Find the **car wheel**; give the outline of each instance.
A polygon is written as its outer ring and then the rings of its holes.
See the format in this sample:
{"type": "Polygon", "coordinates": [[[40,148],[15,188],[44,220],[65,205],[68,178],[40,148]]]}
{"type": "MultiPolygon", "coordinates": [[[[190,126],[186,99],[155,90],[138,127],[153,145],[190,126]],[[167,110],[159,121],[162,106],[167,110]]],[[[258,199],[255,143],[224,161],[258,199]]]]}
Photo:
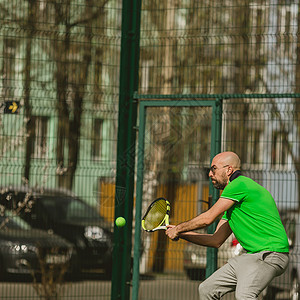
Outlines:
{"type": "Polygon", "coordinates": [[[299,283],[298,276],[296,275],[293,277],[292,284],[290,292],[290,299],[293,300],[298,300],[300,299],[299,296],[299,283]]]}

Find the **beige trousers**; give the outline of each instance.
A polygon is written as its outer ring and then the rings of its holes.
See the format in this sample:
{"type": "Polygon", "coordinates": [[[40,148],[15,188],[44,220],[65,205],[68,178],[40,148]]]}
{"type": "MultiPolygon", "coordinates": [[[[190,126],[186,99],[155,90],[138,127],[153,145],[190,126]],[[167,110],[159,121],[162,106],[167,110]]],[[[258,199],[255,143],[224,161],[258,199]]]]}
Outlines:
{"type": "Polygon", "coordinates": [[[219,299],[229,292],[235,291],[235,295],[237,300],[257,299],[259,295],[271,281],[275,277],[281,275],[286,269],[288,265],[289,257],[288,253],[271,252],[266,251],[252,254],[245,254],[230,259],[224,266],[219,269],[203,282],[199,286],[199,290],[200,300],[210,299],[219,299]]]}

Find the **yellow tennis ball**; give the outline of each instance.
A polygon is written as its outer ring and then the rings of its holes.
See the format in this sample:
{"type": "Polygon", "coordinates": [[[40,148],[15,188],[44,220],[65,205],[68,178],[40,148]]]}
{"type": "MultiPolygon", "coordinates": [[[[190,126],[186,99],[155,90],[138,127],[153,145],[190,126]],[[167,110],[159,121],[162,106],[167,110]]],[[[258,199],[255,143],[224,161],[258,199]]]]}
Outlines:
{"type": "Polygon", "coordinates": [[[121,227],[125,226],[126,222],[125,218],[121,217],[118,217],[115,221],[115,223],[117,227],[121,227]]]}

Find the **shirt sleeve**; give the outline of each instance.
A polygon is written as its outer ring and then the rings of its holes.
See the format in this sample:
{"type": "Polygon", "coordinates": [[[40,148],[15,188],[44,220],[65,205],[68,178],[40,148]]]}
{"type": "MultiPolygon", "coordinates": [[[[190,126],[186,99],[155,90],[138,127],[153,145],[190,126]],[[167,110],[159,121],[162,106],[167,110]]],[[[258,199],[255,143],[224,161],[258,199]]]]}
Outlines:
{"type": "Polygon", "coordinates": [[[222,219],[228,221],[227,211],[225,211],[222,217],[222,219]]]}
{"type": "Polygon", "coordinates": [[[227,199],[239,202],[243,200],[245,196],[244,188],[239,184],[237,179],[235,180],[226,186],[222,193],[221,197],[227,199]]]}

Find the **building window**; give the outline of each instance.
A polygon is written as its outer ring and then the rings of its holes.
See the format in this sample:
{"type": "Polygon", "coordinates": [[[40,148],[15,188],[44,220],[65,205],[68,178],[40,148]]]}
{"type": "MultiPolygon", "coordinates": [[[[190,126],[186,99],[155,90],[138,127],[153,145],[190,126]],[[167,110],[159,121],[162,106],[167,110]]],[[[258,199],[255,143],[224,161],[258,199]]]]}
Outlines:
{"type": "Polygon", "coordinates": [[[194,164],[199,164],[199,162],[203,163],[204,164],[209,164],[209,158],[208,154],[210,150],[211,128],[208,126],[200,126],[194,129],[192,137],[188,142],[189,146],[188,158],[189,156],[189,163],[194,164]]]}
{"type": "Polygon", "coordinates": [[[2,78],[3,89],[2,94],[5,99],[11,99],[14,95],[14,90],[13,81],[15,77],[15,68],[16,46],[16,41],[17,40],[5,38],[7,39],[4,39],[3,48],[3,55],[4,59],[3,60],[2,78]]]}
{"type": "Polygon", "coordinates": [[[94,119],[93,123],[92,138],[92,158],[95,160],[100,160],[101,158],[101,154],[102,138],[103,120],[104,119],[94,119]]]}
{"type": "Polygon", "coordinates": [[[261,151],[260,144],[261,130],[255,129],[251,129],[248,131],[248,135],[247,137],[248,141],[247,150],[247,162],[250,164],[259,164],[260,162],[260,155],[261,151]]]}
{"type": "Polygon", "coordinates": [[[285,145],[286,140],[287,138],[285,133],[277,131],[274,131],[272,135],[272,146],[271,159],[271,163],[272,167],[276,167],[283,166],[287,163],[287,149],[285,145]]]}
{"type": "Polygon", "coordinates": [[[103,94],[103,85],[102,74],[103,66],[102,62],[103,58],[103,50],[101,49],[97,49],[96,52],[94,76],[94,83],[95,91],[94,89],[95,94],[94,95],[94,99],[96,103],[100,102],[102,94],[103,94]]]}
{"type": "Polygon", "coordinates": [[[34,116],[30,118],[32,123],[33,129],[33,134],[31,142],[32,142],[32,153],[31,151],[32,158],[42,158],[46,157],[47,151],[47,142],[48,128],[48,124],[49,118],[44,116],[34,116]]]}

